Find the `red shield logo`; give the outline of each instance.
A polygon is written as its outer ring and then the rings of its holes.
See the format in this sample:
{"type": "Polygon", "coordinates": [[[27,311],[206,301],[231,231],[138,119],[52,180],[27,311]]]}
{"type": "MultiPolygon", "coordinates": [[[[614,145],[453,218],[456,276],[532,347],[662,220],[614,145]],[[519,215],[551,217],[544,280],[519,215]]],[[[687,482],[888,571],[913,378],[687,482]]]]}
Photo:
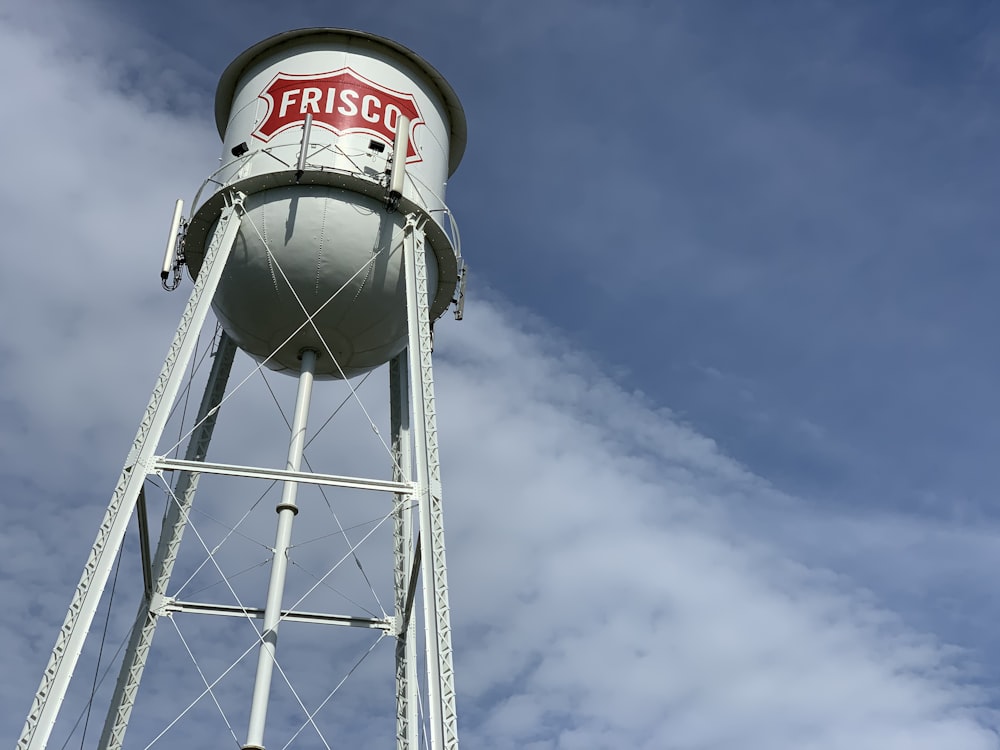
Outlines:
{"type": "Polygon", "coordinates": [[[267,114],[252,135],[265,143],[279,133],[302,124],[307,114],[312,115],[314,125],[324,127],[339,135],[350,133],[365,133],[392,145],[400,116],[410,117],[410,134],[407,161],[413,162],[422,160],[413,143],[414,128],[423,122],[413,95],[389,89],[365,78],[348,67],[327,73],[307,75],[278,73],[259,96],[268,104],[267,114]]]}

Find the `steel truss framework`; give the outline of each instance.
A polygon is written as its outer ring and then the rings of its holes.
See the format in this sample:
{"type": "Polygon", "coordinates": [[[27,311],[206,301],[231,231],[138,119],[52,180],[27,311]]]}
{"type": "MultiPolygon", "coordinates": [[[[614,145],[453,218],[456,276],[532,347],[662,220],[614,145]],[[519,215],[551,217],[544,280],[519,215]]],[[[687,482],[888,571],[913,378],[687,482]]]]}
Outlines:
{"type": "Polygon", "coordinates": [[[299,470],[312,375],[303,365],[288,464],[284,470],[209,463],[205,461],[237,347],[224,332],[221,336],[183,461],[155,455],[167,420],[179,392],[243,217],[243,194],[230,190],[173,339],[39,685],[17,745],[18,750],[44,750],[49,739],[133,513],[138,510],[141,536],[146,530],[143,488],[146,477],[168,471],[179,472],[153,558],[143,555],[144,594],[137,613],[98,747],[102,750],[121,749],[158,621],[165,613],[182,612],[264,619],[247,750],[262,747],[267,695],[279,621],[289,620],[378,629],[395,638],[396,732],[398,750],[416,750],[420,738],[417,621],[413,614],[418,578],[422,585],[427,715],[425,728],[432,750],[458,750],[458,739],[432,360],[432,344],[425,248],[424,215],[408,214],[403,236],[408,329],[408,348],[389,364],[391,430],[392,480],[380,480],[305,472],[299,470]],[[295,491],[300,484],[333,485],[393,494],[394,614],[383,619],[282,610],[280,583],[275,590],[276,569],[282,564],[281,537],[287,541],[295,511],[295,491]],[[168,586],[202,472],[284,481],[267,607],[259,609],[178,601],[167,597],[168,586]],[[414,529],[411,508],[415,500],[418,523],[414,529]]]}

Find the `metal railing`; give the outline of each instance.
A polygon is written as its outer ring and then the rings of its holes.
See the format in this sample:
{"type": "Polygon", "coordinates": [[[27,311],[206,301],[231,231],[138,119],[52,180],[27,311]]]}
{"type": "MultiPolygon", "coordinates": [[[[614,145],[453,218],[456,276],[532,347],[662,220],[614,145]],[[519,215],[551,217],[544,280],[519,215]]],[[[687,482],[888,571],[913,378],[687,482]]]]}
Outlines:
{"type": "MultiPolygon", "coordinates": [[[[190,219],[203,204],[202,197],[209,190],[206,198],[247,177],[272,171],[296,170],[301,144],[287,143],[248,151],[223,164],[204,180],[194,196],[190,219]],[[281,169],[253,170],[261,161],[272,162],[281,169]]],[[[327,143],[310,148],[305,160],[306,171],[340,174],[369,181],[373,184],[388,189],[387,156],[373,150],[360,150],[348,152],[335,143],[327,143]],[[333,160],[347,160],[349,167],[333,165],[333,160]]],[[[453,214],[437,192],[406,170],[404,194],[420,206],[443,231],[451,243],[457,258],[461,258],[460,234],[453,214]]]]}

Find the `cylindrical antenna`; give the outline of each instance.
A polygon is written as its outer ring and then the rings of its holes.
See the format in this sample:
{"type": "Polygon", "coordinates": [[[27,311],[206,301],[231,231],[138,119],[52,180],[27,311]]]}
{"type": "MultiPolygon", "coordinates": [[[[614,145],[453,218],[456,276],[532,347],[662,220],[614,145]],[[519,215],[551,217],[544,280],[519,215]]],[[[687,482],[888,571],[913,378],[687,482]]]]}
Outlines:
{"type": "Polygon", "coordinates": [[[311,127],[313,118],[311,113],[306,115],[303,125],[303,133],[296,174],[296,182],[300,179],[303,174],[305,169],[310,137],[311,127]]]}
{"type": "Polygon", "coordinates": [[[410,118],[400,115],[397,119],[389,184],[389,192],[387,200],[387,208],[391,211],[395,210],[403,193],[405,177],[405,166],[409,143],[409,134],[410,118]]]}
{"type": "Polygon", "coordinates": [[[177,245],[177,240],[183,209],[183,199],[177,199],[174,210],[165,250],[161,272],[161,281],[166,282],[170,275],[171,270],[173,266],[177,245]]]}

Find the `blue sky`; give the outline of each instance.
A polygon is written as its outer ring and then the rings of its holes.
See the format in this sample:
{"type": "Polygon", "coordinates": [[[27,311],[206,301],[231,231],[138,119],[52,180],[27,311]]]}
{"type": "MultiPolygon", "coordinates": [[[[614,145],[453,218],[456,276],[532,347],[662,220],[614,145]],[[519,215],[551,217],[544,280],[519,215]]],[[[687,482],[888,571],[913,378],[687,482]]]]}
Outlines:
{"type": "Polygon", "coordinates": [[[454,183],[456,212],[483,203],[503,212],[505,231],[496,233],[489,222],[465,222],[477,276],[540,313],[642,389],[709,433],[737,457],[779,481],[841,500],[854,495],[857,482],[904,506],[918,495],[944,498],[926,503],[946,516],[956,498],[984,508],[994,476],[986,458],[1000,421],[988,402],[990,292],[993,170],[986,155],[996,150],[996,9],[989,3],[803,3],[727,7],[717,3],[631,4],[547,4],[531,8],[529,22],[510,27],[506,4],[405,6],[241,4],[239,11],[196,3],[163,5],[158,19],[142,6],[108,4],[108,8],[202,69],[205,84],[241,49],[274,29],[326,23],[371,29],[427,53],[462,95],[476,141],[454,183]],[[571,280],[577,293],[558,293],[571,280]]]}
{"type": "Polygon", "coordinates": [[[218,74],[236,54],[268,35],[304,25],[359,28],[396,39],[426,57],[457,90],[469,117],[469,149],[447,192],[471,270],[467,320],[439,328],[439,394],[452,562],[460,704],[466,741],[485,747],[815,748],[996,748],[999,654],[991,628],[999,609],[990,574],[1000,559],[995,503],[1000,412],[993,385],[1000,358],[995,338],[1000,136],[1000,8],[988,2],[534,3],[139,3],[46,1],[0,12],[0,48],[17,108],[0,146],[9,179],[0,188],[8,273],[0,279],[0,307],[14,324],[0,335],[0,470],[9,525],[2,536],[11,563],[0,579],[11,606],[1,622],[14,678],[1,687],[3,733],[17,731],[177,317],[182,298],[158,293],[154,275],[171,200],[192,194],[219,156],[211,103],[218,74]]]}

